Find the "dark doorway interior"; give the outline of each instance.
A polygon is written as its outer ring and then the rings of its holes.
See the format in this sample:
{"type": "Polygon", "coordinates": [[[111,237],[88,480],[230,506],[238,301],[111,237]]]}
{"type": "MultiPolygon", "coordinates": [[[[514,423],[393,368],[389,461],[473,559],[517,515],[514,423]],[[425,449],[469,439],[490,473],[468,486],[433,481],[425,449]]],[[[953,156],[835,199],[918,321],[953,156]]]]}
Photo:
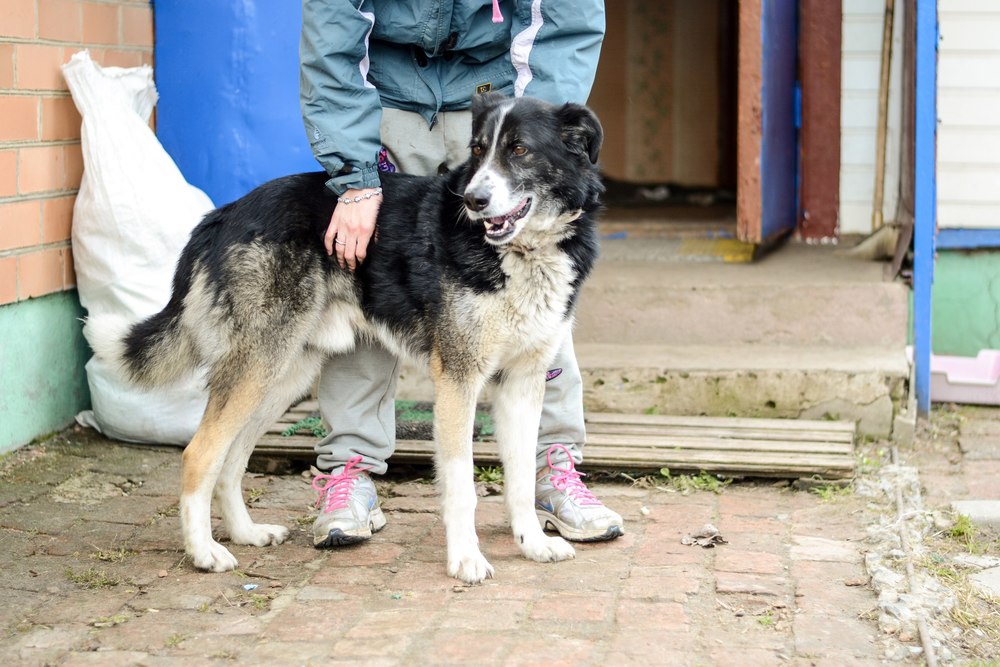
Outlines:
{"type": "Polygon", "coordinates": [[[608,221],[661,221],[666,233],[672,227],[689,233],[707,225],[716,233],[735,226],[735,191],[737,180],[737,93],[738,23],[737,4],[726,0],[665,0],[654,3],[641,0],[626,0],[607,4],[608,30],[590,104],[603,120],[606,136],[602,159],[607,187],[608,221]]]}

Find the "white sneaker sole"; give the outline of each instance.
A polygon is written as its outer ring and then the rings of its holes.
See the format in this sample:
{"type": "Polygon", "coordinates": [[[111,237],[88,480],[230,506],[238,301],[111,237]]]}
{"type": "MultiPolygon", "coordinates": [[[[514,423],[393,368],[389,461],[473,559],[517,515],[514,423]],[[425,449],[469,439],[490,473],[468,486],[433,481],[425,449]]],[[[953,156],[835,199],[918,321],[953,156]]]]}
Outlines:
{"type": "Polygon", "coordinates": [[[370,539],[374,533],[385,527],[387,521],[380,507],[374,507],[369,516],[369,522],[367,526],[360,526],[354,529],[344,530],[337,528],[331,529],[327,535],[321,537],[314,535],[314,547],[323,548],[343,546],[354,544],[370,539]]]}
{"type": "Polygon", "coordinates": [[[536,514],[544,529],[557,532],[565,539],[578,542],[595,542],[612,540],[624,535],[623,525],[613,524],[601,529],[582,530],[574,527],[560,520],[553,514],[543,510],[536,510],[536,514]]]}

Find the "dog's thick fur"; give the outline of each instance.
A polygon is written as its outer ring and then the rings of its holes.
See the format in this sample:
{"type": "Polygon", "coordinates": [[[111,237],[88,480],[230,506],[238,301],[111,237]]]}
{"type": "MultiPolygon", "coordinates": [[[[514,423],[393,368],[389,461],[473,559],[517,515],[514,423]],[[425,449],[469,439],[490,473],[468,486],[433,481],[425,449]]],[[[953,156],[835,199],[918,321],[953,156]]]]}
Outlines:
{"type": "Polygon", "coordinates": [[[233,570],[238,561],[212,537],[210,514],[213,497],[233,543],[263,546],[286,540],[286,527],[253,523],[242,499],[241,482],[248,457],[263,431],[311,386],[328,354],[352,350],[358,336],[376,339],[392,351],[427,359],[436,393],[436,458],[446,531],[448,573],[468,583],[480,582],[494,571],[480,552],[474,522],[476,499],[472,470],[472,429],[477,396],[487,382],[493,382],[496,431],[505,471],[505,494],[513,533],[525,557],[539,561],[557,561],[575,556],[567,541],[544,535],[533,509],[536,442],[547,366],[570,329],[575,300],[597,256],[596,213],[602,188],[595,163],[602,139],[600,123],[586,107],[486,95],[475,99],[470,161],[447,175],[426,178],[386,174],[376,239],[355,274],[343,269],[324,251],[322,238],[336,203],[322,172],[280,178],[209,214],[194,231],[179,260],[170,301],[161,312],[133,325],[111,316],[94,316],[84,329],[96,355],[118,364],[125,376],[144,387],[168,383],[199,367],[206,367],[209,401],[200,427],[184,452],[180,508],[186,552],[198,568],[213,571],[233,570]]]}

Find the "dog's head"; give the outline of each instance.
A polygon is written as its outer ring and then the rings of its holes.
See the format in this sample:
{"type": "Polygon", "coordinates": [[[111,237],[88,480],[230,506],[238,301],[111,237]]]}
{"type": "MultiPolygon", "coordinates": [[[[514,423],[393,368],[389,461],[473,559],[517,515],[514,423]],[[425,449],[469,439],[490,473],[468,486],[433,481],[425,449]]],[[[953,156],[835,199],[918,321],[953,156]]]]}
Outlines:
{"type": "Polygon", "coordinates": [[[472,105],[473,123],[467,184],[463,193],[466,213],[471,220],[485,224],[485,239],[493,245],[504,245],[527,229],[559,238],[563,227],[579,217],[582,212],[597,209],[602,188],[596,163],[603,138],[603,130],[595,114],[584,106],[573,104],[556,106],[531,98],[513,99],[494,94],[486,94],[475,97],[472,105]]]}

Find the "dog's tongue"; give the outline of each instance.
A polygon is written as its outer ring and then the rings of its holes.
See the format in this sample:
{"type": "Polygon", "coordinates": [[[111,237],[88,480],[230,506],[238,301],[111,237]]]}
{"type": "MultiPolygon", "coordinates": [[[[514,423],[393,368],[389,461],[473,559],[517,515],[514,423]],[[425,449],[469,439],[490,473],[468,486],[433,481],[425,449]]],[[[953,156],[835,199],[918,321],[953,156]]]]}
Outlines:
{"type": "Polygon", "coordinates": [[[501,216],[496,216],[484,219],[487,235],[493,236],[502,235],[509,231],[515,218],[521,213],[529,200],[525,199],[514,209],[506,214],[501,216]]]}
{"type": "Polygon", "coordinates": [[[507,233],[513,225],[512,221],[506,217],[486,218],[486,232],[487,236],[501,236],[507,233]]]}

